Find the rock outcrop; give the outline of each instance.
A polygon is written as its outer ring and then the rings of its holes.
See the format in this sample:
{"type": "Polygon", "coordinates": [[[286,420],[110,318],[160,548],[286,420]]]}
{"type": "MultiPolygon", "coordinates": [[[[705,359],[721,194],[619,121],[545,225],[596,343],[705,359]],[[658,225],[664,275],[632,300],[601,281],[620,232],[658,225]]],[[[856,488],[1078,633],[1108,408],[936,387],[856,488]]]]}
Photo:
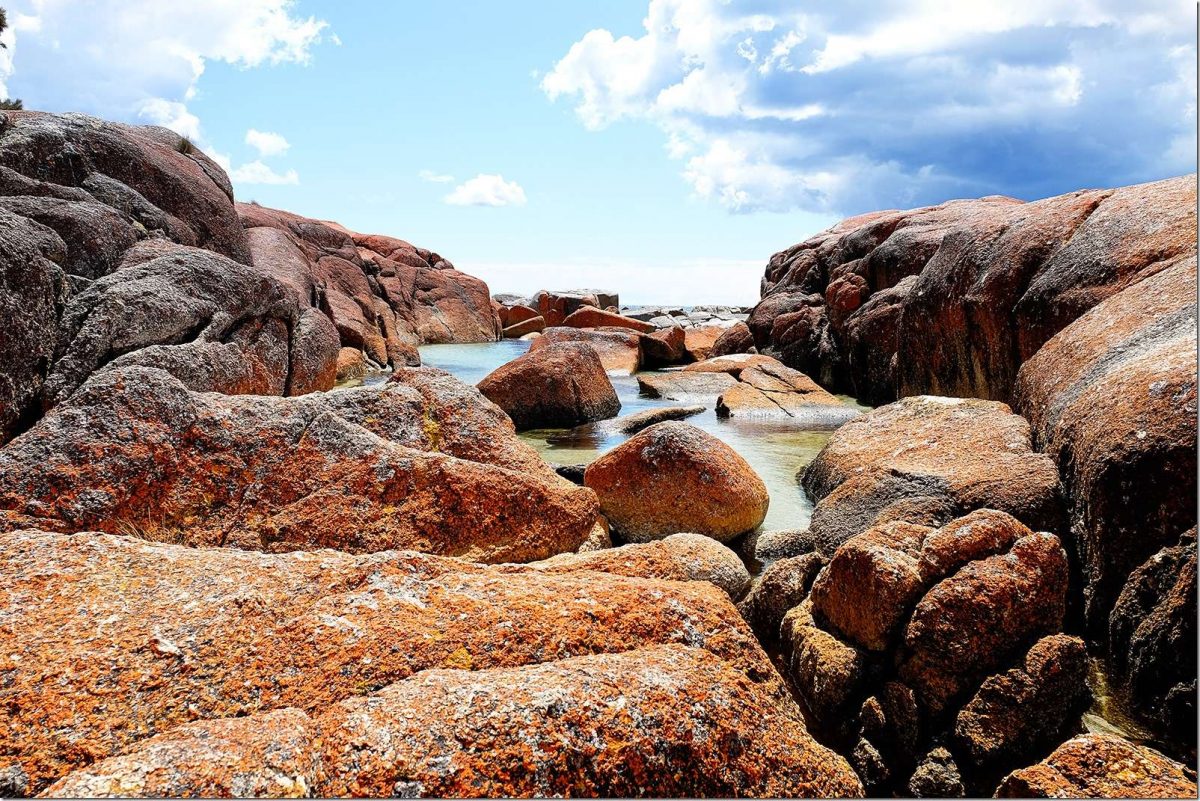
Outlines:
{"type": "Polygon", "coordinates": [[[477,392],[438,370],[400,369],[385,389],[365,388],[291,399],[193,392],[162,370],[133,367],[105,370],[0,452],[0,527],[32,526],[61,531],[101,530],[194,545],[220,545],[277,551],[325,548],[362,552],[401,547],[486,561],[530,561],[579,547],[596,521],[594,494],[558,478],[529,447],[518,441],[506,416],[477,392]]]}
{"type": "Polygon", "coordinates": [[[536,428],[568,428],[587,422],[614,417],[620,409],[621,404],[594,348],[582,342],[551,342],[541,347],[542,337],[536,343],[539,347],[498,368],[477,384],[480,392],[507,413],[519,431],[536,428]]]}
{"type": "Polygon", "coordinates": [[[670,421],[654,424],[591,463],[585,471],[584,484],[598,494],[602,512],[621,538],[627,541],[642,542],[682,532],[702,533],[723,543],[762,524],[770,501],[765,485],[745,460],[726,444],[688,423],[670,421]]]}
{"type": "Polygon", "coordinates": [[[1033,452],[1029,425],[1001,402],[929,397],[912,397],[874,410],[845,423],[801,474],[802,485],[816,504],[809,533],[810,542],[829,555],[844,541],[870,527],[897,520],[938,526],[970,510],[988,508],[1007,512],[1033,528],[1061,532],[1063,515],[1057,468],[1048,456],[1033,452]]]}
{"type": "Polygon", "coordinates": [[[937,529],[898,521],[876,526],[842,544],[817,576],[809,597],[784,615],[780,629],[786,665],[820,733],[844,746],[869,792],[882,793],[907,787],[931,747],[949,748],[942,769],[951,767],[972,792],[991,787],[999,775],[1060,742],[1088,703],[1085,653],[1081,640],[1060,634],[1066,607],[1068,584],[1067,556],[1055,536],[1033,532],[1008,514],[981,509],[937,529]]]}
{"type": "Polygon", "coordinates": [[[0,769],[20,769],[34,793],[67,776],[52,792],[62,795],[114,792],[123,795],[254,790],[278,767],[276,794],[534,794],[588,792],[604,795],[857,795],[861,787],[842,759],[814,742],[773,668],[723,592],[705,582],[680,583],[585,572],[556,574],[529,568],[483,566],[404,551],[357,556],[331,551],[277,555],[180,547],[109,535],[20,531],[0,536],[0,607],[10,610],[0,634],[7,714],[0,728],[0,769]],[[532,751],[523,733],[532,731],[557,747],[532,751]]]}
{"type": "Polygon", "coordinates": [[[0,280],[6,332],[0,347],[0,445],[31,426],[46,410],[65,400],[99,369],[145,365],[167,370],[193,390],[239,394],[300,395],[334,386],[340,346],[362,349],[379,365],[417,364],[416,343],[494,340],[501,332],[484,283],[456,271],[438,255],[391,238],[353,234],[333,224],[234,202],[231,184],[222,169],[189,141],[163,128],[123,125],[76,114],[5,111],[0,117],[0,280]]]}
{"type": "Polygon", "coordinates": [[[1015,771],[1006,777],[995,792],[995,797],[1030,798],[1192,798],[1198,793],[1194,773],[1189,773],[1184,766],[1147,747],[1137,745],[1115,735],[1089,734],[1068,740],[1040,763],[1015,771]]]}

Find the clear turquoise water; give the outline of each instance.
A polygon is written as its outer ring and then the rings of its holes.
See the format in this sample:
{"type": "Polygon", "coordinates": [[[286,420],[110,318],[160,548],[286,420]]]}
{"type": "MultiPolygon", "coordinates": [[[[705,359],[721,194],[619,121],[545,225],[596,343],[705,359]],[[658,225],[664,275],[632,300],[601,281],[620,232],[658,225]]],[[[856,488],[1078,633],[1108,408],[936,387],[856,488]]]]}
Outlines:
{"type": "MultiPolygon", "coordinates": [[[[714,435],[734,448],[761,476],[771,496],[769,511],[763,526],[765,530],[808,527],[813,507],[796,481],[796,473],[810,462],[829,439],[831,432],[801,429],[787,423],[741,419],[718,419],[713,408],[689,418],[688,422],[714,435]]],[[[420,348],[423,363],[446,370],[465,382],[474,385],[494,369],[525,352],[529,343],[516,340],[506,340],[501,342],[469,345],[428,345],[420,348]]],[[[548,441],[562,429],[524,431],[520,436],[533,447],[549,462],[557,464],[586,464],[627,438],[623,435],[607,436],[583,442],[557,443],[548,441]]],[[[683,405],[672,401],[642,397],[639,393],[636,376],[612,376],[612,381],[622,404],[621,415],[664,406],[683,405]]],[[[853,406],[851,399],[843,400],[853,406]]]]}

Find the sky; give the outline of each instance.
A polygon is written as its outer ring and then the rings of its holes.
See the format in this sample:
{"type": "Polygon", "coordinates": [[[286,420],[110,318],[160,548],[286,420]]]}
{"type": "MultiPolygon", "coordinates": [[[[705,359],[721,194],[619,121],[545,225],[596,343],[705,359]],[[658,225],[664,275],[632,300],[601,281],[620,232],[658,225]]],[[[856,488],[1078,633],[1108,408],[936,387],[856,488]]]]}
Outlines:
{"type": "Polygon", "coordinates": [[[1123,0],[774,2],[770,0],[572,0],[568,2],[387,2],[294,0],[7,0],[10,28],[0,39],[0,94],[21,98],[29,109],[82,112],[120,121],[166,125],[192,138],[228,169],[238,198],[338,222],[360,231],[399,236],[443,255],[499,292],[591,286],[619,291],[626,303],[752,303],[768,256],[852,214],[996,193],[1032,200],[1081,188],[1118,186],[1196,171],[1195,4],[1123,0]]]}

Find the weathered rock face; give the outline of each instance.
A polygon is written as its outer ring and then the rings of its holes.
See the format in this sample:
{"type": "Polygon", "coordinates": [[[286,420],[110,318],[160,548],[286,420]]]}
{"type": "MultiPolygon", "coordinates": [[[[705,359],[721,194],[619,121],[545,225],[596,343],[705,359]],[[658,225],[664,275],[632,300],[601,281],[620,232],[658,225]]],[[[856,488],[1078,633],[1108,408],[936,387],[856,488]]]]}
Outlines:
{"type": "Polygon", "coordinates": [[[739,321],[734,325],[726,329],[715,341],[709,353],[710,358],[733,354],[750,352],[755,346],[754,338],[747,324],[739,321]]]}
{"type": "Polygon", "coordinates": [[[1113,735],[1087,734],[1067,741],[1040,763],[1015,771],[1006,777],[995,792],[996,797],[1039,798],[1186,798],[1197,796],[1197,783],[1182,765],[1149,748],[1140,746],[1113,735]]]}
{"type": "Polygon", "coordinates": [[[480,392],[507,413],[518,430],[542,427],[567,427],[615,416],[620,408],[620,401],[595,351],[590,345],[576,342],[557,342],[541,346],[502,366],[484,378],[478,385],[480,392]]]}
{"type": "Polygon", "coordinates": [[[66,402],[0,452],[0,523],[7,529],[27,525],[63,531],[102,530],[197,545],[221,545],[278,551],[330,547],[357,552],[402,547],[487,561],[527,561],[574,549],[586,538],[597,517],[595,496],[556,477],[532,450],[515,438],[509,420],[475,391],[436,369],[399,370],[384,390],[368,388],[291,399],[195,393],[161,370],[121,367],[98,374],[66,402]]]}
{"type": "Polygon", "coordinates": [[[629,375],[637,371],[641,364],[641,347],[639,334],[626,328],[616,327],[589,329],[582,329],[566,327],[552,327],[544,330],[541,336],[531,344],[530,350],[534,351],[557,343],[572,342],[586,343],[596,352],[605,371],[612,375],[629,375]]]}
{"type": "Polygon", "coordinates": [[[530,304],[546,321],[547,326],[561,326],[566,318],[579,309],[586,307],[601,309],[619,305],[616,301],[619,297],[614,293],[586,289],[582,290],[552,291],[542,290],[534,295],[530,304]]]}
{"type": "Polygon", "coordinates": [[[719,337],[724,333],[725,328],[716,326],[703,326],[699,327],[691,327],[684,329],[685,343],[685,350],[689,358],[694,361],[699,361],[709,358],[711,351],[719,337]]]}
{"type": "Polygon", "coordinates": [[[185,548],[108,535],[22,531],[0,536],[0,605],[12,611],[0,633],[9,713],[0,727],[0,761],[23,770],[34,793],[76,768],[85,768],[55,789],[59,794],[111,790],[112,775],[129,780],[121,795],[260,782],[263,749],[293,782],[275,792],[298,792],[300,782],[321,795],[415,791],[406,781],[422,781],[425,793],[456,795],[478,793],[536,791],[542,779],[553,792],[567,792],[571,776],[589,779],[585,790],[602,794],[856,794],[860,788],[842,759],[812,742],[771,664],[722,591],[704,582],[677,583],[584,572],[559,574],[511,566],[489,568],[405,551],[356,556],[331,551],[277,555],[185,548]],[[563,746],[536,757],[547,770],[529,770],[521,734],[532,726],[563,746]],[[305,730],[319,732],[322,780],[308,781],[305,730]],[[384,738],[414,748],[385,757],[384,738]],[[179,723],[242,716],[246,726],[231,722],[179,723]],[[486,764],[466,761],[469,750],[484,754],[486,764]],[[485,769],[490,783],[470,789],[485,769]],[[87,766],[131,749],[127,756],[87,766]]]}
{"type": "Polygon", "coordinates": [[[1007,512],[1034,528],[1061,531],[1062,509],[1057,469],[1049,457],[1032,451],[1029,425],[1002,403],[914,396],[854,418],[837,430],[821,453],[802,471],[801,482],[816,504],[809,533],[815,545],[829,555],[845,540],[872,526],[896,519],[937,526],[972,509],[989,508],[1007,512]]]}
{"type": "Polygon", "coordinates": [[[1063,470],[1063,483],[1071,503],[1071,528],[1084,569],[1086,609],[1090,634],[1102,638],[1109,612],[1129,573],[1160,549],[1176,544],[1181,534],[1196,524],[1195,494],[1196,490],[1196,267],[1194,258],[1168,268],[1105,301],[1054,337],[1022,368],[1017,387],[1017,407],[1031,422],[1038,447],[1053,455],[1063,470]]]}
{"type": "Polygon", "coordinates": [[[1118,679],[1131,708],[1156,730],[1166,735],[1172,743],[1194,751],[1196,743],[1195,710],[1197,671],[1196,653],[1197,583],[1195,528],[1182,537],[1180,545],[1164,548],[1131,574],[1113,609],[1108,632],[1108,667],[1118,679]]]}
{"type": "Polygon", "coordinates": [[[681,420],[705,412],[706,407],[698,405],[668,406],[648,409],[621,417],[584,424],[564,432],[548,436],[546,441],[555,444],[579,444],[597,446],[610,437],[621,435],[631,436],[657,423],[669,420],[681,420]]]}
{"type": "Polygon", "coordinates": [[[648,367],[660,367],[678,364],[686,361],[685,336],[682,327],[672,326],[641,337],[640,339],[643,364],[648,367]]]}
{"type": "Polygon", "coordinates": [[[0,379],[0,445],[27,428],[49,408],[70,396],[94,371],[111,366],[148,365],[169,371],[193,390],[241,394],[298,395],[333,387],[340,345],[364,349],[378,364],[418,364],[415,343],[438,341],[488,341],[500,332],[484,283],[452,270],[440,256],[387,237],[361,237],[329,224],[233,202],[231,185],[221,168],[188,141],[165,129],[111,123],[82,115],[13,111],[0,118],[0,275],[7,329],[0,355],[6,369],[0,379]]]}
{"type": "Polygon", "coordinates": [[[1010,769],[1061,740],[1088,703],[1085,653],[1081,640],[1059,634],[1065,612],[1068,583],[1067,557],[1055,536],[1032,532],[1009,514],[981,509],[937,529],[897,521],[874,527],[842,544],[817,576],[808,599],[788,611],[781,624],[783,659],[821,734],[843,744],[869,791],[880,793],[932,780],[933,764],[922,769],[923,756],[938,743],[949,749],[938,771],[957,774],[971,792],[994,785],[996,772],[1010,769]]]}
{"type": "Polygon", "coordinates": [[[735,671],[703,650],[659,645],[622,654],[586,656],[515,669],[426,671],[365,698],[350,698],[313,718],[294,708],[252,717],[188,724],[136,747],[132,753],[71,774],[50,789],[50,795],[92,795],[122,788],[119,776],[148,776],[151,782],[130,782],[141,796],[205,787],[212,794],[247,795],[230,790],[272,786],[252,768],[247,776],[220,769],[222,763],[261,765],[265,739],[293,758],[279,766],[292,783],[278,782],[273,789],[326,796],[542,797],[549,796],[725,795],[854,796],[862,790],[844,762],[799,732],[795,711],[757,692],[735,671]],[[703,692],[704,707],[679,703],[677,694],[703,692]],[[489,732],[485,750],[475,745],[482,732],[489,732]],[[462,708],[467,714],[447,717],[447,708],[462,708]],[[213,740],[224,746],[214,760],[213,740]],[[556,743],[552,750],[537,747],[546,740],[556,743]],[[707,736],[690,736],[700,726],[707,736]]]}
{"type": "Polygon", "coordinates": [[[648,373],[637,377],[640,392],[649,397],[693,403],[714,403],[721,394],[738,384],[737,379],[725,372],[689,372],[683,370],[658,373],[648,373]]]}
{"type": "Polygon", "coordinates": [[[680,532],[696,532],[724,542],[763,523],[770,500],[765,485],[745,460],[722,441],[687,423],[668,421],[649,427],[591,463],[585,473],[585,485],[598,493],[602,512],[623,539],[638,543],[680,532]]]}
{"type": "Polygon", "coordinates": [[[529,563],[526,567],[556,573],[589,570],[627,576],[682,581],[708,581],[723,590],[735,601],[743,595],[750,583],[750,576],[745,566],[734,552],[711,538],[691,533],[679,533],[659,540],[575,554],[562,554],[543,561],[529,563]]]}
{"type": "Polygon", "coordinates": [[[777,353],[786,364],[818,378],[823,384],[877,404],[918,393],[1010,400],[1018,368],[1050,338],[1098,302],[1187,258],[1195,251],[1195,180],[1185,177],[1113,190],[1081,191],[1032,203],[992,197],[906,211],[879,212],[849,219],[769,259],[762,285],[763,298],[748,320],[757,348],[777,353]]]}

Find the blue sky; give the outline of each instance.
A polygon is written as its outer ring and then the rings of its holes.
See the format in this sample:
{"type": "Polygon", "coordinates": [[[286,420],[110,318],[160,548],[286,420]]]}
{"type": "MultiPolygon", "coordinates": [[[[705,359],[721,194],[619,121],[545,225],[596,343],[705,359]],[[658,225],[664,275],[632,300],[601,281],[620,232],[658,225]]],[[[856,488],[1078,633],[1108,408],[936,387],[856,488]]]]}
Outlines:
{"type": "Polygon", "coordinates": [[[35,108],[165,124],[190,135],[229,166],[239,197],[430,246],[502,292],[596,284],[643,302],[753,302],[767,257],[848,214],[997,192],[1032,199],[1077,188],[1156,179],[1195,170],[1194,6],[1179,2],[795,3],[676,0],[548,3],[286,2],[282,0],[200,0],[187,4],[28,0],[8,3],[12,25],[0,74],[8,92],[35,108]]]}

